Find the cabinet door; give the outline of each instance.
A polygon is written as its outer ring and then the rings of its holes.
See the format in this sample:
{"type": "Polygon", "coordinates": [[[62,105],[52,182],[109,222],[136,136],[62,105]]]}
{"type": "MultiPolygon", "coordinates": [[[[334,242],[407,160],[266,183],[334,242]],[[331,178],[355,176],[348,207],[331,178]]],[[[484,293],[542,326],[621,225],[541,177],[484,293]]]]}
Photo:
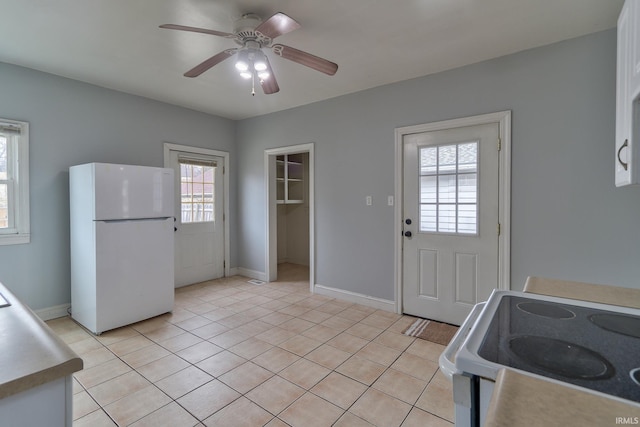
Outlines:
{"type": "Polygon", "coordinates": [[[630,86],[629,90],[632,100],[637,98],[640,93],[640,0],[627,0],[628,15],[629,25],[629,41],[628,52],[630,52],[630,86]]]}
{"type": "Polygon", "coordinates": [[[632,173],[631,154],[632,150],[631,129],[631,112],[632,114],[630,91],[630,84],[632,64],[632,19],[633,15],[632,10],[636,0],[630,0],[625,3],[618,20],[617,35],[617,72],[616,105],[615,176],[615,186],[627,185],[632,183],[632,173]]]}

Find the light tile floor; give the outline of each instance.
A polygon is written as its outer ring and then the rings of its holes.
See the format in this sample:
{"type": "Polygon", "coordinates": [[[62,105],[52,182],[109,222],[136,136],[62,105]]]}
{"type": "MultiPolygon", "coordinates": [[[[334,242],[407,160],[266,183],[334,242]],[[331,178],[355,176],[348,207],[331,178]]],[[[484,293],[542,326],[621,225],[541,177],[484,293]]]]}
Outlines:
{"type": "Polygon", "coordinates": [[[262,285],[249,284],[247,278],[236,276],[177,289],[174,312],[95,336],[66,317],[49,321],[48,325],[84,359],[85,368],[74,375],[74,427],[127,426],[228,426],[309,427],[320,426],[439,427],[453,425],[452,383],[439,372],[437,360],[444,347],[430,342],[405,336],[401,332],[415,319],[309,293],[308,270],[291,264],[279,266],[280,281],[262,285]]]}

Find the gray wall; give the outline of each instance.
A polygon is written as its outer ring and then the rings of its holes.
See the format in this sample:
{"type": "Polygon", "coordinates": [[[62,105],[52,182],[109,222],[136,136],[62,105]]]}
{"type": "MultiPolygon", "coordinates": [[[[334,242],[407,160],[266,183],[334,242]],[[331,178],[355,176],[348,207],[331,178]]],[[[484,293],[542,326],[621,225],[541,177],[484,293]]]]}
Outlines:
{"type": "Polygon", "coordinates": [[[394,128],[509,109],[513,112],[511,281],[513,289],[520,289],[529,274],[640,288],[640,217],[640,187],[616,189],[613,184],[615,104],[615,30],[611,30],[418,79],[393,84],[278,113],[237,122],[31,70],[0,63],[0,117],[28,121],[31,125],[30,176],[32,242],[24,245],[0,246],[0,280],[34,310],[70,302],[69,263],[68,166],[93,161],[163,165],[162,142],[170,142],[231,152],[231,266],[265,272],[264,152],[268,148],[315,142],[316,172],[316,283],[389,300],[394,299],[393,278],[394,242],[393,207],[386,206],[386,196],[394,194],[394,128]],[[373,207],[365,206],[365,195],[373,195],[373,207]]]}
{"type": "Polygon", "coordinates": [[[417,79],[397,83],[282,112],[241,121],[238,126],[239,200],[239,266],[258,271],[265,271],[263,153],[265,149],[314,141],[316,161],[316,283],[389,300],[394,300],[394,208],[385,205],[387,196],[394,194],[394,128],[504,110],[512,110],[512,193],[511,288],[519,290],[529,274],[640,288],[640,187],[616,189],[613,183],[615,120],[615,30],[611,30],[417,79]],[[365,195],[373,195],[373,206],[365,207],[365,195]]]}
{"type": "MultiPolygon", "coordinates": [[[[28,69],[0,63],[0,117],[30,122],[30,188],[31,244],[0,246],[0,281],[33,309],[47,308],[70,302],[70,287],[68,166],[88,162],[103,162],[163,166],[163,142],[170,142],[230,152],[231,170],[235,170],[236,155],[235,142],[236,122],[135,96],[122,93],[28,69]]],[[[237,191],[236,176],[232,173],[230,184],[231,267],[237,265],[235,208],[237,191]]]]}

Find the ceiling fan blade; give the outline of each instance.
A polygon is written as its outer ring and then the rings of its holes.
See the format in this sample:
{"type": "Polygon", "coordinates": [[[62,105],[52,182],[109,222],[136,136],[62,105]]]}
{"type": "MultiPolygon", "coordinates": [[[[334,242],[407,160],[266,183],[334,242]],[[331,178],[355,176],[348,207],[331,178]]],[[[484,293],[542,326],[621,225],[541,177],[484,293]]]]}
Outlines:
{"type": "Polygon", "coordinates": [[[228,49],[217,54],[206,60],[185,73],[184,74],[185,77],[196,77],[200,75],[214,66],[228,58],[236,53],[237,49],[228,49]]]}
{"type": "Polygon", "coordinates": [[[279,87],[271,66],[268,60],[265,55],[265,61],[267,65],[267,70],[269,73],[269,78],[262,80],[261,78],[260,83],[265,94],[273,94],[279,92],[279,87]]]}
{"type": "Polygon", "coordinates": [[[219,36],[229,38],[235,38],[235,35],[230,33],[213,30],[194,27],[180,25],[170,24],[164,24],[159,26],[160,28],[177,30],[194,32],[207,34],[219,36]]]}
{"type": "Polygon", "coordinates": [[[279,36],[300,28],[300,24],[296,21],[285,14],[280,12],[278,12],[256,27],[254,31],[259,33],[271,39],[273,39],[279,36]]]}
{"type": "Polygon", "coordinates": [[[331,76],[335,74],[338,68],[338,65],[332,62],[303,51],[288,46],[277,44],[272,46],[273,52],[278,55],[284,58],[316,70],[331,76]]]}

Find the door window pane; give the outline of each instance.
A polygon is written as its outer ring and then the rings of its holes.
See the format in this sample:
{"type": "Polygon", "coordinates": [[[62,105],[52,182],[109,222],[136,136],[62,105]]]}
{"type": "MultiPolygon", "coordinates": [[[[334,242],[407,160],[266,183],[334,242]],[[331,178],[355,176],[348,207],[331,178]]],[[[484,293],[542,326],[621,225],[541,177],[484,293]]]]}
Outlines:
{"type": "Polygon", "coordinates": [[[437,221],[436,204],[420,204],[420,230],[428,232],[437,232],[437,221]]]}
{"type": "Polygon", "coordinates": [[[455,172],[456,168],[457,158],[456,151],[457,145],[438,146],[438,172],[441,173],[451,172],[455,172]]]}
{"type": "Polygon", "coordinates": [[[425,147],[420,150],[420,160],[421,174],[435,174],[437,170],[437,147],[425,147]]]}
{"type": "Polygon", "coordinates": [[[470,174],[462,174],[458,175],[458,202],[462,204],[462,203],[466,203],[475,204],[477,200],[477,174],[474,173],[470,174]]]}
{"type": "Polygon", "coordinates": [[[436,195],[437,187],[437,176],[424,176],[420,178],[420,203],[424,203],[435,204],[437,201],[437,193],[436,195]]]}
{"type": "Polygon", "coordinates": [[[456,205],[448,205],[440,204],[438,207],[438,232],[452,233],[456,232],[456,205]]]}
{"type": "Polygon", "coordinates": [[[456,201],[457,186],[456,183],[456,175],[438,175],[438,203],[455,203],[456,201]]]}
{"type": "Polygon", "coordinates": [[[473,172],[477,171],[477,148],[478,146],[476,142],[471,143],[458,144],[459,161],[458,164],[458,170],[461,172],[473,172]]]}
{"type": "Polygon", "coordinates": [[[451,234],[478,234],[478,141],[436,146],[422,147],[419,154],[420,162],[420,187],[419,191],[420,211],[420,221],[419,228],[421,232],[435,232],[451,234]]]}
{"type": "Polygon", "coordinates": [[[459,204],[458,207],[458,233],[467,234],[477,234],[477,205],[473,204],[459,204]]]}
{"type": "Polygon", "coordinates": [[[181,182],[181,223],[208,222],[215,221],[214,209],[215,197],[214,193],[215,175],[216,166],[199,165],[194,162],[180,160],[181,182]]]}

